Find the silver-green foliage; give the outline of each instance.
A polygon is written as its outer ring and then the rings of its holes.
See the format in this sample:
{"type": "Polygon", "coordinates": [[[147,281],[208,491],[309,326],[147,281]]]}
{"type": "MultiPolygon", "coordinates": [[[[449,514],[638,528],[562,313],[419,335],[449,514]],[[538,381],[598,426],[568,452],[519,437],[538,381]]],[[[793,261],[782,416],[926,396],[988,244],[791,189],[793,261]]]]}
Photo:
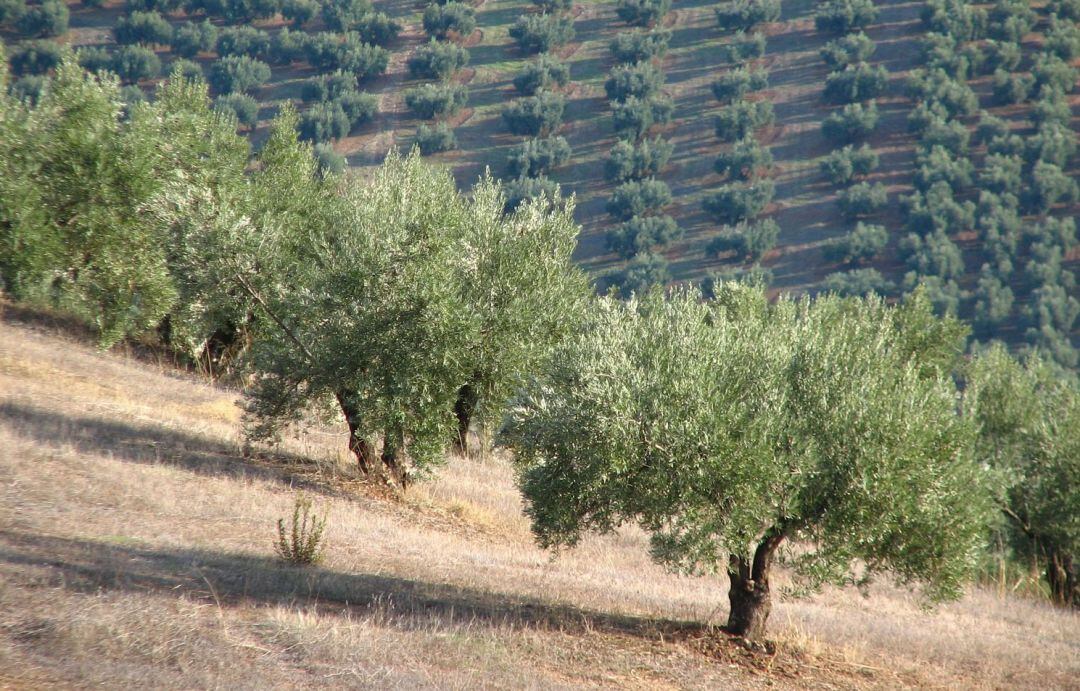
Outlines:
{"type": "Polygon", "coordinates": [[[172,237],[148,220],[147,206],[169,178],[176,176],[217,176],[224,167],[242,172],[248,145],[235,135],[235,122],[211,112],[204,87],[191,87],[181,79],[162,88],[156,104],[132,106],[126,118],[119,83],[111,76],[90,76],[68,55],[33,106],[8,97],[0,98],[0,168],[0,277],[6,290],[18,299],[47,303],[81,316],[98,328],[102,345],[156,327],[185,291],[173,272],[172,237]]]}
{"type": "Polygon", "coordinates": [[[1005,518],[1004,527],[1019,555],[1037,558],[1044,567],[1051,594],[1058,603],[1080,606],[1080,389],[1074,376],[1034,356],[1021,363],[1011,358],[1003,346],[997,345],[976,356],[966,373],[971,392],[969,409],[978,429],[977,456],[995,471],[998,504],[1005,518]]]}
{"type": "Polygon", "coordinates": [[[689,573],[748,563],[772,538],[799,543],[791,562],[808,584],[849,581],[855,560],[862,560],[867,575],[886,570],[902,582],[922,581],[930,598],[956,597],[974,562],[984,524],[983,479],[971,456],[975,426],[957,413],[958,393],[949,372],[962,346],[965,329],[957,321],[936,319],[921,297],[893,309],[879,299],[781,299],[771,306],[760,288],[724,283],[713,301],[702,301],[696,292],[676,292],[667,299],[658,290],[626,303],[602,298],[584,328],[556,350],[550,368],[523,390],[508,416],[501,439],[516,451],[520,484],[538,541],[548,547],[575,545],[586,531],[610,532],[623,523],[636,523],[651,533],[653,559],[689,573]]]}

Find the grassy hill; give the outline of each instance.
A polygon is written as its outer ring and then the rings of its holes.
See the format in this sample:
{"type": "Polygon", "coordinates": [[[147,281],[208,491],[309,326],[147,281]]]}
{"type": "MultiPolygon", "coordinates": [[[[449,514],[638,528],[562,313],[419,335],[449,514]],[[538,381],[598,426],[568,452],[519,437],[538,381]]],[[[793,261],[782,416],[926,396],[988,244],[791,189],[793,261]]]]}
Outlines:
{"type": "Polygon", "coordinates": [[[0,688],[86,687],[227,688],[309,687],[508,688],[1069,688],[1080,672],[1079,615],[1009,593],[1014,583],[974,588],[960,601],[927,613],[910,592],[880,583],[866,593],[830,589],[808,599],[777,602],[772,617],[776,653],[750,653],[710,627],[726,618],[726,581],[719,577],[680,577],[665,572],[648,560],[646,536],[632,529],[587,541],[557,557],[535,548],[505,460],[453,457],[437,477],[398,496],[359,481],[339,429],[320,427],[290,436],[279,448],[244,448],[236,391],[210,386],[147,355],[104,354],[36,316],[9,307],[0,322],[0,607],[0,688]],[[273,554],[275,521],[289,514],[300,489],[330,516],[325,562],[311,569],[285,566],[273,554]]]}

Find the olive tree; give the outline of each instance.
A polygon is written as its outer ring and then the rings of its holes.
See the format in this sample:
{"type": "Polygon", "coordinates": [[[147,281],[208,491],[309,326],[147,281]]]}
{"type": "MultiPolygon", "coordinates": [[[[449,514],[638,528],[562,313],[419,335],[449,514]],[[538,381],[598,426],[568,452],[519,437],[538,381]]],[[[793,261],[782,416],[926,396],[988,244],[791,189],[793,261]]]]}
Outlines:
{"type": "Polygon", "coordinates": [[[744,97],[747,93],[764,89],[768,84],[767,72],[760,68],[748,69],[743,66],[725,73],[717,80],[711,86],[715,98],[722,102],[727,102],[744,97]]]}
{"type": "Polygon", "coordinates": [[[721,175],[727,175],[733,180],[745,180],[755,177],[763,170],[772,165],[773,161],[772,155],[768,148],[762,146],[754,137],[750,136],[735,142],[731,149],[718,155],[714,163],[714,170],[721,175]]]}
{"type": "Polygon", "coordinates": [[[751,222],[741,222],[734,226],[727,227],[706,246],[706,254],[713,255],[719,255],[733,250],[737,258],[742,261],[758,261],[770,250],[775,246],[780,231],[778,223],[771,219],[767,219],[751,222]]]}
{"type": "Polygon", "coordinates": [[[659,94],[663,86],[664,79],[663,74],[657,67],[647,62],[618,65],[611,70],[604,86],[608,99],[612,101],[623,102],[632,97],[643,100],[647,100],[659,94]]]}
{"type": "Polygon", "coordinates": [[[628,299],[637,294],[643,294],[655,286],[663,286],[671,280],[668,260],[661,254],[653,252],[644,252],[636,256],[621,269],[608,274],[607,278],[611,287],[617,287],[620,295],[628,299]]]}
{"type": "Polygon", "coordinates": [[[841,69],[853,64],[864,62],[872,56],[876,48],[875,43],[864,33],[860,32],[846,35],[840,38],[829,41],[820,51],[821,55],[827,66],[834,70],[841,69]]]}
{"type": "Polygon", "coordinates": [[[868,261],[874,258],[887,246],[889,237],[887,230],[884,226],[859,222],[854,229],[846,235],[829,242],[824,248],[825,257],[833,261],[851,264],[868,261]]]}
{"type": "Polygon", "coordinates": [[[634,31],[619,33],[609,44],[609,50],[617,62],[630,64],[662,57],[666,53],[672,32],[666,29],[657,29],[648,32],[634,31]]]}
{"type": "Polygon", "coordinates": [[[571,154],[571,148],[564,137],[548,137],[527,140],[510,152],[507,163],[510,175],[517,177],[525,176],[530,177],[536,177],[545,174],[567,162],[571,154]]]}
{"type": "Polygon", "coordinates": [[[534,96],[522,98],[507,105],[502,111],[502,117],[508,128],[513,134],[536,136],[552,132],[560,126],[565,105],[565,99],[559,94],[541,91],[534,96]]]}
{"type": "Polygon", "coordinates": [[[826,0],[815,14],[815,24],[818,30],[839,33],[844,33],[863,28],[875,21],[878,15],[878,11],[872,0],[826,0]]]}
{"type": "Polygon", "coordinates": [[[639,179],[657,175],[665,167],[673,151],[673,146],[665,139],[657,137],[650,140],[642,140],[636,144],[623,140],[618,141],[611,149],[605,163],[605,175],[609,180],[621,182],[632,179],[639,179]]]}
{"type": "Polygon", "coordinates": [[[721,186],[716,192],[706,197],[702,203],[703,208],[723,223],[733,224],[760,214],[772,200],[775,192],[775,185],[772,180],[765,179],[741,183],[733,183],[721,186]]]}
{"type": "Polygon", "coordinates": [[[821,130],[823,135],[829,140],[838,144],[847,144],[866,137],[875,129],[878,123],[878,110],[875,102],[871,101],[867,104],[848,104],[839,111],[832,113],[822,121],[821,130]]]}
{"type": "Polygon", "coordinates": [[[157,12],[134,12],[129,15],[119,18],[113,28],[113,33],[117,43],[123,45],[136,43],[166,45],[171,43],[173,39],[173,30],[168,21],[157,12]]]}
{"type": "Polygon", "coordinates": [[[43,0],[39,5],[28,7],[18,18],[16,22],[17,28],[24,36],[33,38],[59,36],[67,32],[69,23],[70,13],[66,4],[58,0],[43,0]]]}
{"type": "Polygon", "coordinates": [[[618,0],[616,8],[616,15],[623,21],[633,26],[648,27],[655,25],[671,9],[671,0],[618,0]]]}
{"type": "Polygon", "coordinates": [[[517,42],[520,49],[527,53],[541,53],[566,44],[574,38],[573,18],[569,16],[541,14],[521,16],[509,30],[509,35],[517,42]]]}
{"type": "Polygon", "coordinates": [[[820,165],[821,172],[836,185],[845,185],[850,183],[857,177],[865,176],[878,167],[879,163],[879,158],[875,151],[865,144],[857,148],[849,144],[832,152],[821,160],[820,165]]]}
{"type": "Polygon", "coordinates": [[[1028,357],[1022,364],[1010,357],[1003,347],[997,345],[975,358],[966,372],[971,393],[968,409],[978,428],[977,456],[997,471],[997,504],[1005,520],[1004,528],[1016,554],[1035,557],[1043,565],[1046,580],[1055,603],[1075,607],[1080,606],[1080,477],[1080,389],[1074,374],[1063,372],[1037,357],[1028,357]]]}
{"type": "Polygon", "coordinates": [[[674,219],[667,215],[656,216],[636,216],[608,231],[605,236],[606,245],[611,251],[628,260],[640,254],[651,252],[663,247],[682,236],[682,230],[674,219]]]}
{"type": "Polygon", "coordinates": [[[617,136],[623,139],[638,140],[645,136],[653,126],[666,124],[671,121],[674,108],[674,104],[670,97],[661,95],[646,99],[641,99],[632,96],[621,102],[612,102],[612,114],[613,126],[617,136]]]}
{"type": "Polygon", "coordinates": [[[209,82],[219,93],[248,92],[260,87],[271,77],[271,70],[265,63],[246,56],[229,56],[216,61],[210,69],[209,82]]]}
{"type": "Polygon", "coordinates": [[[667,184],[654,178],[649,178],[641,180],[631,180],[616,187],[606,205],[607,212],[616,219],[620,221],[627,221],[636,216],[640,216],[657,211],[670,204],[672,199],[670,189],[667,184]]]}
{"type": "Polygon", "coordinates": [[[715,130],[717,137],[724,141],[735,141],[747,137],[756,129],[770,125],[775,121],[774,111],[770,101],[760,101],[752,102],[744,100],[738,100],[733,103],[721,109],[715,120],[715,130]]]}
{"type": "Polygon", "coordinates": [[[437,4],[430,4],[423,13],[423,25],[425,30],[430,36],[440,39],[446,39],[452,34],[458,37],[468,37],[476,27],[475,8],[460,2],[451,1],[441,5],[437,4]]]}
{"type": "Polygon", "coordinates": [[[527,96],[535,95],[538,90],[566,86],[569,82],[569,68],[562,62],[547,54],[543,54],[538,59],[527,64],[513,80],[513,85],[518,92],[527,96]]]}
{"type": "Polygon", "coordinates": [[[433,78],[446,80],[469,62],[469,54],[466,49],[448,42],[438,42],[432,39],[429,43],[419,46],[413,55],[408,58],[407,64],[411,75],[418,78],[433,78]]]}
{"type": "Polygon", "coordinates": [[[172,36],[171,43],[172,51],[181,57],[194,58],[201,52],[209,52],[215,47],[218,34],[217,27],[205,19],[199,23],[188,21],[176,28],[172,36]]]}
{"type": "Polygon", "coordinates": [[[414,142],[421,154],[428,155],[451,150],[457,148],[457,139],[452,129],[446,122],[438,122],[431,126],[423,124],[418,127],[415,135],[414,142]]]}
{"type": "Polygon", "coordinates": [[[427,119],[452,115],[460,110],[468,100],[468,90],[466,86],[455,84],[425,84],[418,87],[406,90],[404,96],[406,105],[418,118],[427,119]]]}
{"type": "Polygon", "coordinates": [[[200,261],[197,269],[246,300],[257,319],[249,361],[253,383],[246,393],[251,438],[272,438],[283,426],[318,412],[344,417],[349,429],[348,446],[363,471],[378,474],[381,468],[401,485],[445,460],[445,450],[459,431],[459,400],[463,387],[472,387],[472,409],[493,416],[513,379],[541,363],[543,352],[570,322],[570,302],[584,292],[585,282],[569,260],[578,230],[568,205],[529,204],[507,217],[499,184],[485,179],[466,198],[449,173],[426,166],[416,153],[404,159],[394,152],[370,180],[350,182],[320,175],[310,149],[296,138],[296,114],[285,108],[274,127],[238,200],[221,204],[203,190],[179,181],[171,199],[171,222],[189,229],[187,246],[200,261]],[[220,249],[209,256],[198,251],[202,245],[220,249]]]}
{"type": "Polygon", "coordinates": [[[720,27],[725,30],[747,30],[760,23],[774,22],[779,19],[781,12],[781,0],[731,0],[720,5],[715,12],[720,27]]]}
{"type": "Polygon", "coordinates": [[[763,640],[771,605],[771,578],[776,554],[790,546],[789,560],[804,585],[852,582],[886,572],[901,583],[921,582],[930,600],[958,597],[981,546],[986,508],[983,472],[973,461],[974,424],[957,412],[957,385],[950,376],[966,332],[957,321],[936,319],[923,298],[893,309],[877,298],[766,299],[763,288],[724,282],[706,303],[696,291],[677,292],[668,297],[656,290],[628,302],[601,298],[581,329],[556,349],[549,367],[525,387],[512,406],[500,439],[516,453],[519,483],[537,540],[545,547],[574,546],[586,532],[611,532],[623,524],[636,523],[651,535],[653,559],[673,569],[694,574],[723,568],[730,577],[728,631],[753,641],[763,640]]]}

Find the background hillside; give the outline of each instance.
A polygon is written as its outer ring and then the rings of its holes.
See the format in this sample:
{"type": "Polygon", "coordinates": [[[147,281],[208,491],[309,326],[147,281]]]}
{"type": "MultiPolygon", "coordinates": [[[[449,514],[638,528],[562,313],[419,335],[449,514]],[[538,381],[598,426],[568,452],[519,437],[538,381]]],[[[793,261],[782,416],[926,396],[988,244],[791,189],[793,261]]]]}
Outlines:
{"type": "Polygon", "coordinates": [[[535,547],[507,463],[454,457],[435,480],[413,488],[403,499],[380,494],[358,478],[339,429],[317,427],[273,450],[256,447],[242,454],[236,391],[209,386],[176,370],[120,354],[107,354],[42,327],[36,316],[8,307],[0,324],[0,545],[0,688],[181,688],[356,687],[460,688],[1070,688],[1079,672],[1078,614],[1011,593],[1015,582],[971,589],[964,599],[926,613],[912,593],[883,583],[871,586],[868,599],[853,589],[829,589],[809,599],[776,602],[772,618],[778,654],[750,654],[707,627],[724,620],[726,578],[673,576],[649,560],[647,536],[633,529],[587,540],[555,558],[535,547]],[[326,560],[320,567],[294,568],[274,558],[274,522],[290,513],[294,496],[302,488],[330,515],[326,560]]]}
{"type": "MultiPolygon", "coordinates": [[[[910,290],[916,280],[930,280],[940,306],[976,320],[976,337],[1038,344],[1053,350],[1061,363],[1075,367],[1080,333],[1075,272],[1080,256],[1074,237],[1059,241],[1056,255],[1031,251],[1040,237],[1029,232],[1048,217],[1073,218],[1080,207],[1067,193],[1036,214],[1022,208],[1009,270],[1001,269],[988,231],[977,222],[989,206],[978,204],[989,145],[976,134],[968,154],[975,180],[957,187],[956,200],[971,203],[976,215],[948,229],[949,246],[919,253],[901,247],[908,230],[902,199],[913,191],[920,134],[910,130],[907,119],[922,99],[905,88],[912,71],[927,65],[923,47],[929,31],[944,31],[920,19],[927,2],[876,1],[877,15],[863,28],[876,47],[867,64],[888,70],[884,90],[877,97],[879,124],[864,140],[878,156],[879,166],[862,178],[868,185],[883,185],[888,197],[883,205],[857,219],[886,229],[885,246],[860,261],[842,262],[826,251],[830,242],[844,237],[856,223],[842,214],[836,198],[844,190],[821,173],[820,162],[837,146],[822,135],[821,122],[843,107],[823,98],[829,68],[819,51],[844,33],[819,30],[813,17],[826,4],[809,0],[785,0],[778,21],[757,24],[767,41],[764,55],[747,63],[768,72],[768,86],[746,98],[772,104],[776,120],[755,132],[759,142],[770,149],[774,162],[761,177],[775,182],[775,195],[758,217],[774,219],[780,229],[774,248],[743,262],[730,251],[708,252],[710,245],[723,231],[723,224],[703,209],[702,202],[729,181],[714,171],[715,156],[729,148],[714,134],[714,117],[724,106],[712,95],[711,84],[734,67],[725,48],[735,38],[719,26],[715,11],[720,2],[677,1],[656,26],[672,31],[666,56],[654,61],[666,80],[662,90],[674,101],[672,122],[651,129],[674,145],[669,163],[655,176],[670,188],[672,200],[662,211],[676,220],[682,235],[653,249],[667,258],[671,280],[697,282],[718,271],[745,271],[756,263],[768,270],[771,287],[787,291],[817,290],[828,275],[853,269],[881,271],[881,280],[849,280],[829,286],[855,292],[873,288],[897,296],[910,290]],[[1049,263],[1053,277],[1038,270],[1049,263]]],[[[604,179],[604,161],[617,139],[604,83],[615,62],[607,46],[618,34],[634,29],[616,15],[617,3],[584,1],[563,12],[573,21],[574,38],[550,51],[569,66],[569,84],[558,89],[567,99],[561,125],[548,134],[566,137],[571,157],[546,175],[578,200],[577,218],[583,229],[576,258],[606,286],[608,274],[626,265],[626,259],[610,252],[605,236],[618,224],[604,209],[618,183],[604,179]]],[[[510,133],[500,113],[518,97],[511,80],[536,57],[521,50],[509,33],[518,18],[539,11],[532,3],[519,0],[480,0],[475,7],[475,31],[451,38],[469,51],[469,63],[448,79],[469,88],[464,108],[445,119],[456,135],[458,148],[431,156],[452,168],[461,185],[469,185],[488,168],[497,176],[507,175],[506,160],[524,138],[510,133]]],[[[373,9],[400,23],[398,38],[384,42],[388,55],[386,72],[360,80],[360,89],[377,97],[377,113],[331,144],[357,170],[377,166],[391,147],[410,147],[421,121],[405,105],[404,91],[429,81],[411,78],[407,61],[429,37],[421,24],[426,2],[377,0],[373,9]]],[[[120,3],[109,0],[98,7],[70,4],[70,29],[56,39],[77,47],[114,47],[113,29],[131,10],[158,6],[174,28],[205,15],[222,30],[231,23],[208,11],[179,9],[178,3],[120,3]]],[[[1009,132],[1027,140],[1036,135],[1035,106],[1049,97],[1031,87],[1027,100],[1007,105],[995,96],[991,69],[952,75],[972,89],[978,100],[976,110],[955,119],[974,134],[987,115],[1002,119],[1009,132]]],[[[1022,51],[1018,64],[1004,71],[1024,79],[1047,48],[1048,11],[1058,12],[1071,28],[1070,2],[1002,2],[996,4],[955,2],[946,13],[972,7],[990,16],[989,36],[997,36],[994,13],[1025,6],[1038,10],[1029,28],[1013,38],[1022,51]]],[[[257,144],[280,105],[290,100],[302,107],[303,85],[324,72],[301,59],[272,65],[270,80],[251,91],[260,108],[250,136],[257,144]]],[[[1065,128],[1075,134],[1080,104],[1073,75],[1065,90],[1065,128]]],[[[268,17],[237,21],[277,35],[287,23],[278,13],[268,17]]],[[[329,29],[316,7],[303,29],[309,36],[329,29]]],[[[153,45],[167,74],[177,55],[166,45],[153,45]]],[[[212,48],[194,57],[208,75],[219,55],[212,48]]],[[[1061,172],[1076,179],[1077,157],[1067,156],[1061,172]]],[[[10,25],[3,35],[12,42],[22,37],[10,25]]],[[[137,81],[149,91],[156,77],[137,81]]],[[[986,40],[969,41],[985,53],[986,40]]],[[[645,281],[667,277],[653,273],[645,281]]]]}

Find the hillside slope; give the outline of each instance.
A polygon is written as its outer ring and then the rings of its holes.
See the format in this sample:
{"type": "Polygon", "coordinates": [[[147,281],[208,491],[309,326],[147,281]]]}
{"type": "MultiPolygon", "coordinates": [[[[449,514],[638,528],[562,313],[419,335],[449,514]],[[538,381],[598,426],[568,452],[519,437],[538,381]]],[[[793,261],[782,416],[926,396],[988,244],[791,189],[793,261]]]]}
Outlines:
{"type": "Polygon", "coordinates": [[[884,585],[872,586],[869,599],[849,591],[828,591],[809,600],[777,603],[772,619],[777,655],[749,654],[704,627],[726,616],[725,579],[673,576],[648,562],[646,539],[634,530],[590,540],[555,559],[534,546],[506,463],[455,458],[432,480],[395,499],[364,486],[352,474],[337,429],[316,429],[289,439],[279,448],[242,454],[236,394],[142,360],[104,354],[41,327],[18,323],[12,310],[0,329],[0,688],[81,687],[257,688],[302,686],[490,688],[837,688],[906,687],[1067,688],[1080,675],[1080,617],[1038,603],[981,590],[927,615],[910,593],[884,585]],[[275,519],[289,514],[297,488],[305,488],[331,516],[326,561],[307,571],[283,566],[272,555],[275,519]]]}

